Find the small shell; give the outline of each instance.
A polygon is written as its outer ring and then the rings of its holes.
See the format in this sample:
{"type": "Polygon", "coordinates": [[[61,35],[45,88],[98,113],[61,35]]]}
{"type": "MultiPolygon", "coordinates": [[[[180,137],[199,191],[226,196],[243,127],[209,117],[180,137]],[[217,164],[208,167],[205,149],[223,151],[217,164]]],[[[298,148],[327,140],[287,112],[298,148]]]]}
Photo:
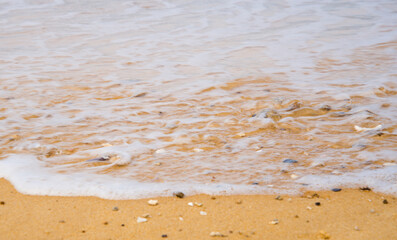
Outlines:
{"type": "Polygon", "coordinates": [[[137,223],[141,223],[149,221],[145,218],[139,217],[137,219],[137,223]]]}
{"type": "Polygon", "coordinates": [[[149,200],[148,203],[149,205],[154,206],[158,205],[158,200],[149,200]]]}

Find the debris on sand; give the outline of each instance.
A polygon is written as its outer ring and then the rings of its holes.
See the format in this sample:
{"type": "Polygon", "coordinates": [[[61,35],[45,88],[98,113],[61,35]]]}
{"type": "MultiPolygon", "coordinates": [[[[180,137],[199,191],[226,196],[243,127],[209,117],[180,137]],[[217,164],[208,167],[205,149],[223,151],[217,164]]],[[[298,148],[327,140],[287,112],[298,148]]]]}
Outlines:
{"type": "Polygon", "coordinates": [[[330,239],[330,235],[324,231],[320,231],[318,234],[318,238],[321,239],[330,239]]]}
{"type": "Polygon", "coordinates": [[[200,215],[205,216],[207,215],[207,213],[203,211],[200,211],[200,215]]]}
{"type": "Polygon", "coordinates": [[[279,194],[278,196],[274,198],[277,200],[283,200],[283,196],[282,198],[279,194]]]}
{"type": "Polygon", "coordinates": [[[272,225],[277,225],[279,222],[279,220],[277,219],[275,219],[271,221],[268,223],[272,225]]]}
{"type": "Polygon", "coordinates": [[[331,189],[333,192],[339,192],[343,189],[339,188],[335,188],[331,189]]]}
{"type": "Polygon", "coordinates": [[[225,237],[228,235],[225,235],[219,232],[211,232],[210,235],[212,237],[225,237]]]}

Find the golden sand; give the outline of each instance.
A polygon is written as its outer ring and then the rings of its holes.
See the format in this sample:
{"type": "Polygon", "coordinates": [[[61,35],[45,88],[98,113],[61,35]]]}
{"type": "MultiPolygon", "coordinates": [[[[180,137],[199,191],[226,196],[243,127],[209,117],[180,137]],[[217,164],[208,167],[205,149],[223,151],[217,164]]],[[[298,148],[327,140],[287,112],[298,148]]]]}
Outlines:
{"type": "Polygon", "coordinates": [[[148,199],[130,200],[106,200],[94,197],[63,197],[31,196],[18,193],[8,181],[0,179],[0,239],[361,239],[377,239],[388,240],[397,239],[397,197],[368,191],[344,189],[340,192],[323,191],[319,192],[307,192],[299,196],[281,196],[281,200],[277,200],[275,195],[227,196],[212,196],[204,195],[188,196],[182,199],[174,197],[153,198],[159,201],[157,206],[149,206],[148,199]],[[137,223],[137,218],[146,216],[147,222],[137,223]],[[189,201],[195,206],[188,206],[189,201]]]}

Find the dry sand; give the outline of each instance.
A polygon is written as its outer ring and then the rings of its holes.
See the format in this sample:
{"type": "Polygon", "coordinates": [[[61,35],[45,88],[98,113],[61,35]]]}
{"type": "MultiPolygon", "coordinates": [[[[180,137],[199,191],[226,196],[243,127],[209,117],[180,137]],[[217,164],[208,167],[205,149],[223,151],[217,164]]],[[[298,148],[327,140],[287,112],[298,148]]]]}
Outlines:
{"type": "Polygon", "coordinates": [[[340,192],[325,191],[317,192],[318,197],[312,192],[305,193],[301,196],[282,196],[282,200],[276,200],[274,195],[230,196],[217,196],[213,197],[206,195],[189,196],[182,199],[174,197],[155,198],[159,202],[157,206],[149,206],[148,199],[132,200],[106,200],[94,197],[63,197],[31,196],[20,194],[5,179],[0,179],[0,239],[190,239],[361,239],[397,239],[397,197],[366,191],[344,189],[340,192]],[[137,223],[137,218],[146,214],[150,215],[145,223],[137,223]],[[189,202],[203,203],[201,207],[188,205],[189,202]],[[224,236],[210,236],[210,232],[218,232],[224,236]],[[274,219],[278,219],[278,224],[270,224],[274,219]],[[201,215],[200,211],[206,212],[208,215],[201,215]],[[315,202],[321,203],[318,207],[315,202]],[[113,207],[119,208],[116,212],[113,207]]]}

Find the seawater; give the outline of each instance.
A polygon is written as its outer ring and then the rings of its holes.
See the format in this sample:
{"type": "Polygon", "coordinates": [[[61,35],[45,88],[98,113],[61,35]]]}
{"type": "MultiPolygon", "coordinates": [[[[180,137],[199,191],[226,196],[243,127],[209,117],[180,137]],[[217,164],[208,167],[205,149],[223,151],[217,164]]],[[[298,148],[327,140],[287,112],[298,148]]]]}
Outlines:
{"type": "Polygon", "coordinates": [[[298,193],[305,190],[329,189],[335,187],[369,187],[384,193],[397,194],[397,6],[394,0],[374,1],[269,1],[244,0],[194,1],[161,0],[137,1],[18,0],[12,1],[0,0],[0,176],[10,181],[18,191],[28,194],[74,196],[96,196],[112,199],[121,199],[171,195],[173,191],[182,191],[188,194],[205,193],[209,194],[298,193]],[[285,163],[284,159],[294,159],[297,163],[285,163]]]}

